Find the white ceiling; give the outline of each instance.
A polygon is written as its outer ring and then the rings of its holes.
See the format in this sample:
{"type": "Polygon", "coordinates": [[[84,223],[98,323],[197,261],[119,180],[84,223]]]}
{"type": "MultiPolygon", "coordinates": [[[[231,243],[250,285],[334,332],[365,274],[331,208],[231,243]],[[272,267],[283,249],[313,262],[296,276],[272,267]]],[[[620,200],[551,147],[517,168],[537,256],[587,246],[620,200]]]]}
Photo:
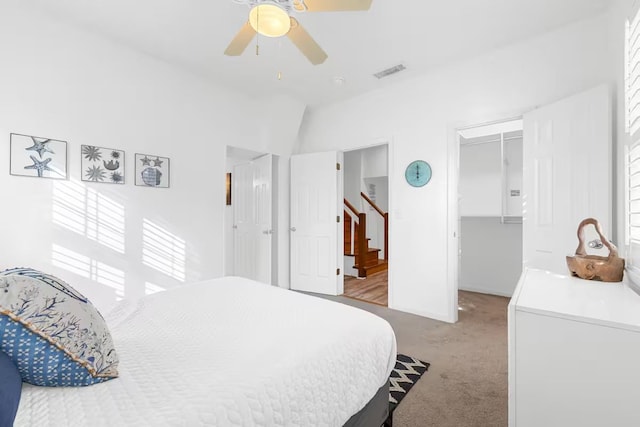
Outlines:
{"type": "Polygon", "coordinates": [[[248,7],[225,0],[22,0],[23,4],[40,9],[61,19],[127,45],[132,48],[184,68],[222,85],[237,88],[258,96],[286,93],[311,106],[336,101],[427,72],[435,67],[476,55],[534,36],[558,27],[602,13],[611,2],[606,0],[374,0],[368,12],[330,12],[297,14],[296,18],[330,56],[324,64],[313,67],[286,37],[277,39],[260,38],[260,56],[255,56],[255,39],[241,57],[226,57],[223,53],[228,44],[248,18],[248,7]],[[372,74],[399,63],[406,64],[407,70],[382,80],[375,79],[372,74]],[[339,76],[345,79],[344,85],[336,85],[333,80],[339,76]],[[282,80],[277,79],[278,72],[282,72],[282,80]]]}

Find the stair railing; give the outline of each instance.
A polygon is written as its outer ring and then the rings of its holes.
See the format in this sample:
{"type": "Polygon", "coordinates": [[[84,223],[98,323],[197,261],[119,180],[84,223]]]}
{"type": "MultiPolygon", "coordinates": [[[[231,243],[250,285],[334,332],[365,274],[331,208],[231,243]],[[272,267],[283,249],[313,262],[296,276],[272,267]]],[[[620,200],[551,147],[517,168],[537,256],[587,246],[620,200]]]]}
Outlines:
{"type": "MultiPolygon", "coordinates": [[[[345,197],[344,202],[345,206],[358,218],[357,225],[357,234],[352,230],[352,236],[351,243],[352,241],[351,254],[358,254],[364,260],[368,250],[366,236],[366,214],[359,212],[345,197]],[[357,243],[357,247],[354,249],[354,239],[357,243]]],[[[358,275],[361,277],[366,277],[366,272],[364,266],[364,262],[360,262],[358,265],[358,275]]]]}
{"type": "Polygon", "coordinates": [[[381,215],[384,221],[384,260],[388,262],[388,228],[389,220],[388,213],[381,210],[365,193],[361,192],[361,196],[364,200],[368,202],[371,207],[379,214],[381,215]]]}

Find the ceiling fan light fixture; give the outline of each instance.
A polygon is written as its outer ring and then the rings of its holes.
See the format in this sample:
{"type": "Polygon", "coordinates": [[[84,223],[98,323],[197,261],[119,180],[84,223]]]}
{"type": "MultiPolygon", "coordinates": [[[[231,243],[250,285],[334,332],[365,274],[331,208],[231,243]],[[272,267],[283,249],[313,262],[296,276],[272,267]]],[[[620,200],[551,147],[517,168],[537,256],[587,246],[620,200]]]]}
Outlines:
{"type": "Polygon", "coordinates": [[[279,37],[288,33],[291,27],[291,20],[288,13],[283,9],[275,4],[267,3],[260,3],[252,8],[249,15],[249,21],[252,28],[259,34],[269,37],[279,37]]]}

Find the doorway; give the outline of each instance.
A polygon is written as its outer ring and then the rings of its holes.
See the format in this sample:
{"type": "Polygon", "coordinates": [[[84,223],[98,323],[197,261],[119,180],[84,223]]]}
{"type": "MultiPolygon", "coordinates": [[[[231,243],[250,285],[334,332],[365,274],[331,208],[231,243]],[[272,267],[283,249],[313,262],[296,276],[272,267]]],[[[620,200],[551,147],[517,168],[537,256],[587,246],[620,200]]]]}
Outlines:
{"type": "MultiPolygon", "coordinates": [[[[600,85],[595,87],[522,113],[523,144],[522,221],[522,268],[535,268],[559,274],[568,274],[565,256],[577,247],[576,226],[585,218],[597,218],[605,231],[605,235],[610,234],[612,214],[611,155],[612,139],[611,128],[612,106],[609,85],[600,85]]],[[[452,128],[450,133],[449,170],[448,180],[451,184],[448,190],[450,210],[448,224],[448,248],[449,321],[456,322],[459,309],[458,294],[460,279],[460,215],[459,211],[460,137],[470,137],[460,134],[483,126],[452,128]]],[[[589,227],[585,232],[585,240],[597,246],[597,233],[589,227]]],[[[487,253],[498,246],[491,239],[483,244],[487,253]]],[[[485,125],[504,123],[512,120],[503,120],[485,125]]],[[[517,286],[517,277],[513,285],[517,286]]]]}
{"type": "Polygon", "coordinates": [[[344,171],[343,186],[344,202],[343,219],[344,283],[344,296],[388,307],[389,215],[389,175],[388,171],[389,157],[388,143],[344,152],[343,167],[344,171]]]}
{"type": "Polygon", "coordinates": [[[511,297],[522,270],[523,251],[522,198],[523,166],[523,120],[519,118],[500,122],[464,128],[457,131],[459,146],[458,210],[459,215],[458,254],[458,289],[468,291],[511,297]]]}
{"type": "Polygon", "coordinates": [[[274,201],[277,195],[274,174],[277,164],[277,157],[269,154],[228,146],[226,154],[227,192],[225,212],[225,251],[224,255],[225,275],[234,275],[248,278],[268,284],[277,284],[277,244],[274,226],[277,222],[277,211],[274,201]]]}

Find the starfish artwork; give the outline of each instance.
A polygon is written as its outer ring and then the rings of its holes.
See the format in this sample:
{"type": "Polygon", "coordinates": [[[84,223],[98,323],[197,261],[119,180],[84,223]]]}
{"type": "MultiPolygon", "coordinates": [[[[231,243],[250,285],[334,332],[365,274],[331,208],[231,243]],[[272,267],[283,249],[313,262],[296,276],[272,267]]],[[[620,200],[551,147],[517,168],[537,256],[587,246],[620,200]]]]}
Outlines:
{"type": "Polygon", "coordinates": [[[152,159],[148,158],[149,157],[145,155],[145,157],[139,160],[141,161],[143,166],[150,166],[152,159]]]}
{"type": "Polygon", "coordinates": [[[31,155],[30,157],[33,162],[33,165],[25,166],[24,169],[34,169],[37,171],[38,177],[42,177],[44,171],[48,171],[53,172],[53,170],[52,169],[48,167],[48,163],[53,159],[49,158],[48,158],[42,161],[39,161],[35,156],[31,155]]]}
{"type": "Polygon", "coordinates": [[[22,176],[57,179],[67,179],[67,142],[50,138],[39,136],[34,136],[15,133],[10,133],[10,174],[16,176],[22,176]]]}
{"type": "Polygon", "coordinates": [[[87,180],[96,182],[100,181],[104,181],[106,172],[99,166],[95,166],[95,165],[88,168],[85,173],[85,178],[86,176],[87,180]]]}
{"type": "Polygon", "coordinates": [[[39,155],[40,158],[42,158],[43,154],[47,152],[54,154],[53,150],[50,149],[47,144],[52,140],[50,139],[45,139],[41,141],[38,141],[35,137],[31,137],[31,138],[33,142],[33,146],[25,148],[25,150],[30,151],[36,151],[39,155]]]}
{"type": "Polygon", "coordinates": [[[96,161],[101,159],[102,154],[99,147],[83,145],[82,148],[82,153],[85,158],[91,161],[96,161]]]}
{"type": "Polygon", "coordinates": [[[124,184],[125,169],[124,165],[125,161],[125,155],[124,151],[111,148],[100,147],[91,145],[81,145],[81,167],[82,173],[81,177],[82,181],[113,184],[124,184]]]}

